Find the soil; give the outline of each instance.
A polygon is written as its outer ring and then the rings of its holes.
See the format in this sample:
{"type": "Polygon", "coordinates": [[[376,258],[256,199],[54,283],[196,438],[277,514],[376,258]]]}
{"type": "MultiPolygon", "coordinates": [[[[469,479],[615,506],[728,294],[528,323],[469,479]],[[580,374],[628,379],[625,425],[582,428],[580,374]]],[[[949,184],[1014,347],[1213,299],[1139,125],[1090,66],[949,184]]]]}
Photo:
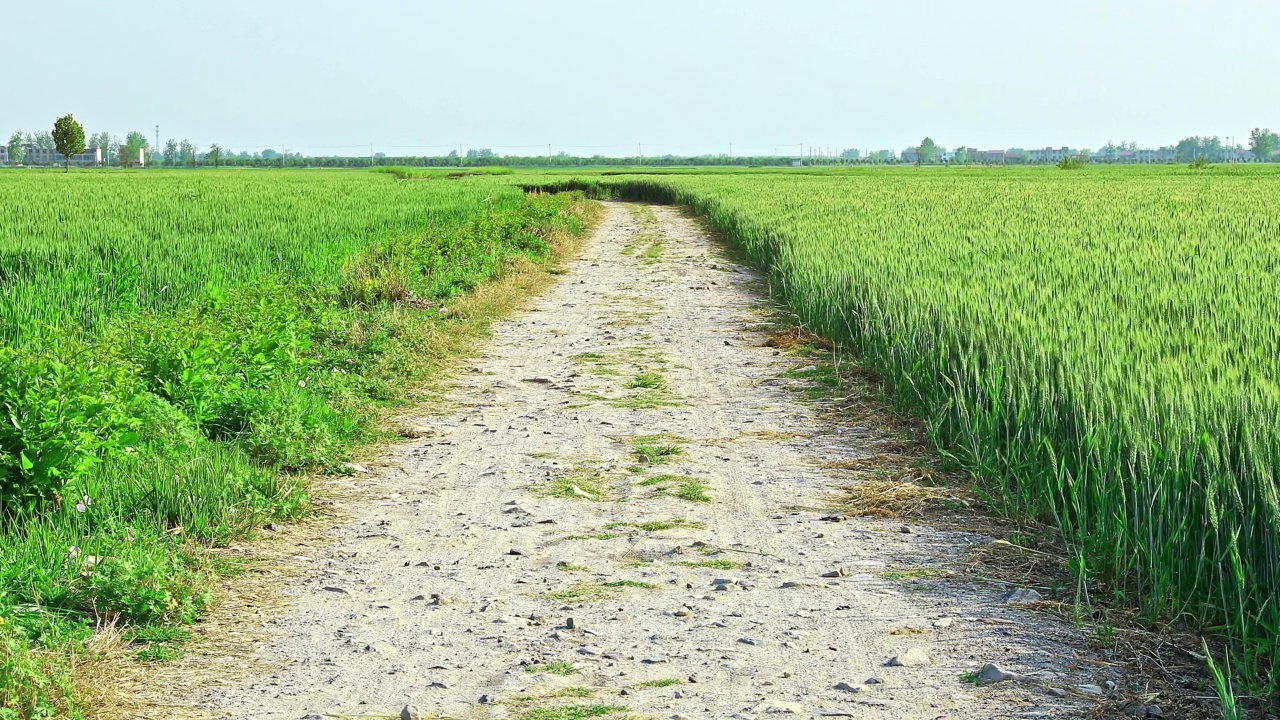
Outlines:
{"type": "MultiPolygon", "coordinates": [[[[1090,658],[1079,628],[999,598],[1006,587],[947,572],[968,549],[991,539],[959,528],[838,515],[839,488],[850,482],[843,470],[890,440],[865,426],[835,426],[803,398],[809,362],[767,342],[768,303],[761,276],[730,258],[716,238],[674,208],[610,203],[594,236],[555,286],[495,329],[486,354],[456,380],[448,413],[415,418],[421,437],[390,449],[357,476],[326,544],[299,547],[279,590],[290,604],[263,624],[252,676],[184,697],[216,716],[242,718],[399,717],[404,705],[415,705],[423,718],[586,717],[590,714],[541,715],[536,709],[572,705],[625,706],[616,717],[754,718],[770,715],[907,718],[1075,717],[1095,713],[1107,700],[1075,687],[1122,679],[1090,658]],[[1023,678],[977,686],[976,673],[991,662],[1023,678]]],[[[190,670],[217,659],[194,657],[190,670]]]]}

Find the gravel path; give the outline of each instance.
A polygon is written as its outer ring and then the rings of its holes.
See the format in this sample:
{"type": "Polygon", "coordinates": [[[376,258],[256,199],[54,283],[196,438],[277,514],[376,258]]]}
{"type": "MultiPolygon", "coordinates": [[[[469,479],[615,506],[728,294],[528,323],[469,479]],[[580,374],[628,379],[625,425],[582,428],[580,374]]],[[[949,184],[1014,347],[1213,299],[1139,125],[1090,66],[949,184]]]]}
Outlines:
{"type": "Polygon", "coordinates": [[[258,658],[279,671],[205,693],[202,705],[235,718],[395,717],[410,703],[426,718],[575,718],[589,714],[538,715],[534,708],[594,704],[626,707],[612,717],[752,718],[773,715],[902,718],[1056,717],[1076,714],[1094,703],[1072,691],[1060,698],[1056,689],[1097,680],[1070,668],[1072,629],[998,601],[998,587],[885,571],[906,563],[927,569],[951,562],[975,536],[876,520],[831,521],[828,508],[839,480],[822,464],[867,454],[874,437],[821,423],[783,375],[799,361],[762,345],[759,277],[726,259],[714,239],[672,208],[610,203],[596,235],[560,282],[527,311],[497,326],[490,350],[456,385],[454,414],[419,418],[434,434],[395,448],[360,481],[369,491],[332,530],[333,543],[306,561],[302,578],[284,590],[296,603],[271,622],[258,658]],[[1034,679],[979,688],[960,679],[991,661],[1034,679]]]}

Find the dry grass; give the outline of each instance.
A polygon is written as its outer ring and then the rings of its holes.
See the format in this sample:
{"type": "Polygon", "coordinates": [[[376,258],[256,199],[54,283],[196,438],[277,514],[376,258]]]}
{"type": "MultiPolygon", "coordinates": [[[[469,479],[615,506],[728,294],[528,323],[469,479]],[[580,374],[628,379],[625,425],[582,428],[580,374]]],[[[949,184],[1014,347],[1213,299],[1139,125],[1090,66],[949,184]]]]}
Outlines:
{"type": "Polygon", "coordinates": [[[890,480],[866,480],[842,488],[845,492],[841,502],[841,508],[847,515],[856,516],[890,518],[923,517],[932,511],[969,504],[957,491],[949,487],[927,485],[903,478],[890,480]]]}
{"type": "Polygon", "coordinates": [[[799,326],[787,326],[768,337],[762,344],[763,347],[776,348],[785,351],[792,352],[809,349],[831,350],[833,346],[831,342],[799,326]]]}
{"type": "MultiPolygon", "coordinates": [[[[343,507],[374,492],[368,481],[358,485],[343,478],[315,478],[308,486],[316,512],[304,522],[282,528],[245,545],[209,551],[227,566],[239,566],[241,571],[219,577],[214,588],[216,599],[203,620],[191,628],[193,639],[184,646],[185,658],[166,662],[137,661],[115,628],[105,628],[96,634],[91,651],[74,671],[77,690],[93,720],[186,720],[225,717],[198,706],[195,700],[214,688],[235,686],[247,677],[271,672],[271,664],[253,658],[267,637],[266,621],[283,613],[292,602],[284,590],[288,580],[304,574],[319,551],[332,542],[331,527],[344,521],[343,507]]],[[[389,438],[405,426],[404,416],[443,412],[439,401],[450,380],[450,370],[473,358],[493,321],[518,309],[529,297],[554,283],[563,263],[576,255],[590,233],[577,237],[565,233],[549,238],[553,260],[546,268],[524,260],[508,265],[499,277],[451,303],[452,323],[434,327],[421,344],[423,354],[415,366],[415,374],[423,380],[413,394],[424,405],[383,422],[389,438]]],[[[603,208],[588,201],[578,208],[588,228],[595,225],[603,208]]],[[[365,457],[377,456],[378,448],[365,448],[365,457]]]]}

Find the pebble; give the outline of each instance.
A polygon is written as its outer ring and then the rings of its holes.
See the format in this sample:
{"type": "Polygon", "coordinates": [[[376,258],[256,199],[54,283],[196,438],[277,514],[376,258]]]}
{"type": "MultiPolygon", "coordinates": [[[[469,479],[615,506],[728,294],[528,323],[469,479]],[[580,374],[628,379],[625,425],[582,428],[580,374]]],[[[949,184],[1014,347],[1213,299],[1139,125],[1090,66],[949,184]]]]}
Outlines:
{"type": "Polygon", "coordinates": [[[917,667],[931,665],[932,661],[923,651],[917,648],[912,648],[892,658],[888,661],[887,665],[891,666],[910,667],[917,667]]]}
{"type": "Polygon", "coordinates": [[[836,684],[833,689],[853,693],[859,693],[863,691],[862,686],[854,685],[843,681],[836,684]]]}
{"type": "Polygon", "coordinates": [[[670,659],[666,656],[659,655],[661,656],[653,656],[644,658],[641,662],[644,664],[662,664],[669,663],[670,659]]]}
{"type": "Polygon", "coordinates": [[[1103,690],[1100,686],[1092,684],[1084,684],[1075,686],[1075,689],[1085,694],[1101,696],[1103,694],[1103,690]]]}
{"type": "Polygon", "coordinates": [[[400,712],[400,716],[401,720],[420,720],[420,714],[418,708],[413,705],[405,705],[400,712]]]}
{"type": "Polygon", "coordinates": [[[945,629],[951,627],[954,623],[954,618],[940,618],[932,622],[932,626],[937,629],[945,629]]]}
{"type": "Polygon", "coordinates": [[[1043,600],[1042,595],[1033,589],[1023,588],[1018,588],[1007,592],[999,596],[998,601],[1009,604],[1013,604],[1037,602],[1043,600]]]}

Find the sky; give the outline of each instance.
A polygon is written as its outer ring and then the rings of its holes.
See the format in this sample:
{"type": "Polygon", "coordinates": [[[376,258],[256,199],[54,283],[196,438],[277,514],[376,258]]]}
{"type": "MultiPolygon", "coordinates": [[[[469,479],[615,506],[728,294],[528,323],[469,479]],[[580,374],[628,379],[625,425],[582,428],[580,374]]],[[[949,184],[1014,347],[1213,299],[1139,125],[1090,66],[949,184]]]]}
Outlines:
{"type": "Polygon", "coordinates": [[[801,149],[903,149],[931,136],[940,146],[992,148],[1063,146],[1095,149],[1111,139],[1156,147],[1192,135],[1234,136],[1242,144],[1257,125],[1280,130],[1280,3],[1275,0],[703,0],[588,1],[288,0],[49,1],[6,4],[0,50],[6,90],[0,96],[0,133],[51,129],[55,117],[72,112],[89,133],[140,131],[208,146],[254,151],[270,147],[313,154],[445,154],[452,148],[491,148],[500,154],[605,154],[795,154],[801,149]]]}

